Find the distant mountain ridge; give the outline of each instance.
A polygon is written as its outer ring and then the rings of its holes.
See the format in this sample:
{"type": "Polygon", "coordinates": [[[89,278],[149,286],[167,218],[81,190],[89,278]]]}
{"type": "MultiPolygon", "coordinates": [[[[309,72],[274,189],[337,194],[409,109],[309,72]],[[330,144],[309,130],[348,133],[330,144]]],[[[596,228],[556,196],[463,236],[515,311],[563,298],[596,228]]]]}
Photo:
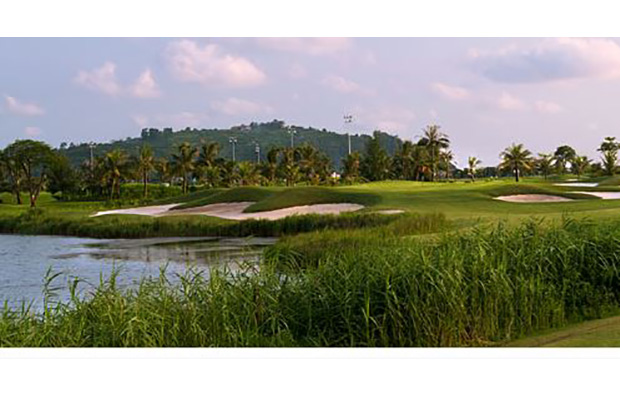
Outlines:
{"type": "MultiPolygon", "coordinates": [[[[120,148],[133,155],[137,155],[141,146],[146,143],[151,146],[156,157],[169,157],[181,143],[187,142],[198,147],[203,142],[217,142],[220,147],[220,157],[232,160],[232,148],[229,140],[232,136],[237,139],[236,148],[236,161],[257,161],[257,156],[255,143],[259,143],[261,160],[265,159],[266,154],[271,147],[289,147],[291,138],[284,122],[279,120],[275,120],[270,122],[236,126],[226,129],[194,129],[188,128],[174,132],[171,128],[158,129],[152,128],[143,129],[140,137],[128,137],[127,139],[95,144],[93,148],[94,155],[98,156],[115,149],[120,148]]],[[[329,156],[333,165],[338,170],[341,166],[342,159],[348,154],[348,146],[347,135],[323,129],[321,130],[310,127],[291,126],[296,132],[294,139],[295,146],[305,143],[310,143],[329,156]]],[[[87,142],[78,145],[70,144],[63,144],[60,149],[76,167],[90,159],[90,150],[87,142]]],[[[380,131],[380,144],[392,156],[402,142],[398,137],[380,131]]],[[[352,151],[363,152],[370,136],[366,134],[351,134],[351,141],[352,151]]]]}

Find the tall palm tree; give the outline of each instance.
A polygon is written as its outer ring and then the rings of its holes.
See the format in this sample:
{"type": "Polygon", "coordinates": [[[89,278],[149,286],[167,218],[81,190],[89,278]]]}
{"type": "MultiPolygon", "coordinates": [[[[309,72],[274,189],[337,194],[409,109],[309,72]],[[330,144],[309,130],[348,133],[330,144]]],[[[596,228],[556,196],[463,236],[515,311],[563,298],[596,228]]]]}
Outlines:
{"type": "Polygon", "coordinates": [[[475,180],[475,174],[478,166],[482,163],[481,160],[475,157],[469,157],[468,160],[468,174],[472,181],[473,183],[475,180]]]}
{"type": "Polygon", "coordinates": [[[240,185],[255,185],[259,184],[260,180],[260,175],[257,166],[251,162],[245,161],[238,164],[238,168],[239,182],[240,185]]]}
{"type": "Polygon", "coordinates": [[[444,151],[440,151],[440,157],[441,163],[444,166],[446,174],[446,178],[451,178],[451,167],[455,157],[452,151],[448,150],[444,151]]]}
{"type": "Polygon", "coordinates": [[[424,133],[422,138],[419,143],[421,145],[426,146],[429,152],[429,157],[431,168],[431,181],[434,181],[436,177],[438,168],[440,161],[440,151],[449,147],[450,143],[448,136],[444,133],[440,132],[440,126],[436,125],[428,125],[423,131],[424,133]]]}
{"type": "Polygon", "coordinates": [[[414,162],[413,158],[415,149],[415,145],[409,140],[403,142],[401,149],[397,155],[399,158],[401,164],[402,178],[406,180],[409,180],[413,178],[414,170],[414,162]]]}
{"type": "Polygon", "coordinates": [[[166,158],[162,158],[155,161],[155,168],[157,172],[160,181],[166,183],[171,183],[172,173],[170,162],[166,158]]]}
{"type": "Polygon", "coordinates": [[[105,154],[103,165],[104,169],[103,176],[110,186],[110,198],[113,199],[115,198],[120,199],[120,187],[121,181],[125,176],[126,167],[128,163],[128,156],[122,149],[116,149],[105,154]]]}
{"type": "Polygon", "coordinates": [[[545,180],[551,172],[553,160],[554,155],[552,154],[539,153],[538,155],[538,159],[536,161],[536,165],[539,171],[543,174],[545,180]]]}
{"type": "Polygon", "coordinates": [[[296,148],[297,153],[299,157],[299,165],[300,171],[303,175],[308,183],[316,183],[317,176],[317,172],[320,160],[320,152],[312,145],[308,143],[305,143],[300,146],[296,148]]]}
{"type": "Polygon", "coordinates": [[[515,177],[515,181],[519,182],[520,173],[526,170],[530,170],[532,166],[532,155],[530,151],[524,148],[523,144],[513,144],[510,147],[506,148],[500,155],[502,162],[499,166],[503,169],[513,171],[515,177]]]}
{"type": "Polygon", "coordinates": [[[289,147],[282,150],[283,153],[282,158],[280,165],[282,169],[282,173],[284,176],[287,186],[294,186],[299,179],[299,167],[296,160],[295,156],[296,152],[294,148],[289,147]]]}
{"type": "Polygon", "coordinates": [[[572,159],[571,163],[572,169],[577,176],[578,179],[580,179],[582,175],[586,172],[591,162],[591,160],[585,156],[576,156],[572,159]]]}
{"type": "Polygon", "coordinates": [[[614,175],[617,169],[618,156],[618,152],[620,148],[620,143],[617,142],[615,137],[606,137],[603,142],[597,150],[603,154],[602,161],[602,166],[606,175],[614,175]]]}
{"type": "Polygon", "coordinates": [[[188,192],[189,180],[192,173],[195,169],[195,158],[197,154],[197,149],[186,142],[183,142],[178,148],[176,153],[172,155],[172,166],[175,173],[182,178],[182,191],[184,195],[188,192]]]}
{"type": "Polygon", "coordinates": [[[207,142],[202,144],[200,153],[198,161],[199,165],[207,168],[211,167],[216,166],[216,161],[219,154],[220,148],[218,142],[207,142]]]}
{"type": "Polygon", "coordinates": [[[356,151],[348,155],[343,161],[343,176],[345,181],[349,183],[353,183],[359,178],[360,172],[360,153],[356,151]]]}
{"type": "Polygon", "coordinates": [[[142,179],[143,183],[143,197],[146,199],[148,196],[148,185],[149,177],[150,173],[155,170],[155,159],[153,155],[153,150],[149,145],[145,145],[141,147],[138,160],[138,170],[142,179]]]}
{"type": "Polygon", "coordinates": [[[278,160],[282,149],[277,147],[272,147],[268,152],[266,157],[266,161],[263,166],[264,170],[264,175],[270,184],[274,184],[276,182],[278,170],[278,160]]]}

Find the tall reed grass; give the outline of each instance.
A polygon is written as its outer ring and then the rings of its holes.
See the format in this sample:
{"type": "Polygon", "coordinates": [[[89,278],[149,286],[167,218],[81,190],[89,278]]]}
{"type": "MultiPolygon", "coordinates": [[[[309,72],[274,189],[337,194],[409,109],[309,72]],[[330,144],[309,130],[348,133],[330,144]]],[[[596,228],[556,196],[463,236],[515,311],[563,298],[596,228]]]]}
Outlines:
{"type": "Polygon", "coordinates": [[[214,270],[208,282],[197,272],[190,272],[175,282],[163,275],[158,279],[144,280],[136,290],[118,290],[113,279],[104,283],[88,298],[74,297],[65,304],[48,304],[43,314],[5,309],[0,317],[0,346],[73,346],[138,347],[235,346],[469,346],[492,345],[571,322],[617,313],[620,301],[620,228],[615,224],[600,224],[567,219],[552,226],[531,221],[517,227],[499,226],[421,238],[403,237],[411,231],[399,231],[396,224],[357,235],[364,241],[351,246],[355,233],[332,243],[322,256],[306,244],[325,241],[321,232],[304,235],[305,243],[288,240],[273,249],[259,269],[249,266],[241,272],[214,270]]]}

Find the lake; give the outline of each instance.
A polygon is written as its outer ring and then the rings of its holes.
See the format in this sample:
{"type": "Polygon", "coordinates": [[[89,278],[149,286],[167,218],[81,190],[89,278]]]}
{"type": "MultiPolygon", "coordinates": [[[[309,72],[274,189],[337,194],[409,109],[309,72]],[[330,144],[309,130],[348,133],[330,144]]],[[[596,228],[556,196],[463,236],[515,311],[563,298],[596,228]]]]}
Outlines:
{"type": "Polygon", "coordinates": [[[208,276],[209,269],[216,266],[226,265],[234,270],[240,262],[259,262],[263,248],[274,243],[276,238],[216,238],[210,237],[188,238],[159,238],[123,240],[108,240],[55,236],[0,235],[0,301],[8,301],[10,307],[19,307],[23,301],[33,303],[33,309],[40,310],[43,304],[44,281],[47,273],[61,273],[53,281],[50,288],[54,288],[55,300],[66,300],[70,297],[68,283],[77,277],[81,280],[79,288],[81,295],[87,295],[102,279],[107,279],[114,270],[118,272],[117,283],[120,287],[133,287],[144,277],[159,277],[161,267],[165,267],[167,275],[172,278],[184,273],[190,268],[204,272],[203,276],[208,276]]]}

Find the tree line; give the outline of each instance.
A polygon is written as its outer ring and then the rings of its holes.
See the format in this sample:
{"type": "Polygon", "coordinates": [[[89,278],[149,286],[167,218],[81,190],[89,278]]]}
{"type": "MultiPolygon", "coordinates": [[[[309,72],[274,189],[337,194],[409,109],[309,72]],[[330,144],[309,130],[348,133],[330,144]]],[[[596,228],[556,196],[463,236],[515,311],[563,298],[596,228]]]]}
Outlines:
{"type": "Polygon", "coordinates": [[[198,145],[182,142],[169,157],[156,157],[149,144],[144,144],[133,155],[119,148],[97,156],[92,155],[79,166],[73,166],[62,151],[53,149],[44,142],[31,140],[17,140],[0,152],[0,190],[12,192],[17,203],[22,205],[22,193],[28,194],[30,206],[34,207],[41,191],[46,190],[65,199],[121,199],[121,185],[125,183],[142,183],[142,198],[149,199],[149,184],[177,185],[184,195],[197,185],[209,188],[260,185],[281,185],[292,186],[302,183],[309,185],[330,185],[393,179],[421,181],[439,181],[466,177],[474,181],[477,176],[514,176],[517,183],[523,175],[540,175],[546,178],[552,174],[573,173],[579,178],[587,172],[611,175],[616,173],[620,145],[614,137],[606,137],[598,149],[601,153],[601,163],[595,163],[585,156],[578,155],[572,147],[565,145],[559,147],[552,153],[541,153],[536,157],[521,144],[513,144],[500,153],[500,166],[481,168],[481,160],[469,156],[466,168],[459,169],[455,164],[449,137],[438,125],[428,125],[417,141],[403,141],[393,156],[389,155],[380,142],[381,133],[377,130],[368,141],[363,152],[355,151],[343,158],[341,174],[336,173],[329,157],[310,143],[287,147],[271,147],[263,158],[258,154],[255,161],[232,161],[220,156],[220,146],[217,142],[205,141],[198,145]]]}

